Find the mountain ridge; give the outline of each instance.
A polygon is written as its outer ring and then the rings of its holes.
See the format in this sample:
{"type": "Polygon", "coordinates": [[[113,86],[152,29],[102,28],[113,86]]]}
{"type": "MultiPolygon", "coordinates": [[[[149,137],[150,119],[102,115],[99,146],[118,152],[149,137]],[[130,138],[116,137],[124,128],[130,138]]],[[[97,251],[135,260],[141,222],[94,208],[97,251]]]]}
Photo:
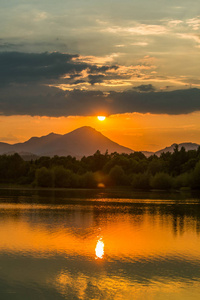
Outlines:
{"type": "Polygon", "coordinates": [[[18,143],[13,145],[5,143],[0,144],[0,154],[4,154],[10,152],[14,152],[18,153],[23,152],[29,152],[36,155],[43,156],[52,156],[56,155],[63,156],[71,155],[77,157],[87,156],[92,155],[98,150],[104,154],[108,149],[108,153],[116,152],[121,153],[130,153],[134,152],[132,149],[122,146],[106,137],[100,132],[93,128],[89,126],[83,126],[63,135],[59,134],[51,133],[47,135],[40,137],[33,137],[23,143],[18,143]]]}
{"type": "MultiPolygon", "coordinates": [[[[34,136],[26,141],[21,143],[11,144],[0,142],[0,154],[23,153],[38,156],[52,156],[56,155],[61,156],[65,156],[70,155],[79,158],[86,156],[92,155],[98,150],[102,153],[108,152],[109,153],[117,152],[120,153],[127,153],[129,154],[135,152],[135,151],[127,147],[125,147],[111,140],[95,129],[89,126],[83,126],[63,135],[52,132],[46,135],[39,137],[34,136]]],[[[146,151],[141,151],[144,155],[148,157],[155,154],[155,155],[160,156],[164,152],[173,152],[175,147],[176,143],[175,143],[162,149],[154,152],[146,151]]],[[[185,147],[186,151],[191,150],[197,149],[200,145],[196,143],[187,142],[178,144],[178,148],[185,147]]]]}
{"type": "Polygon", "coordinates": [[[163,149],[159,150],[154,153],[155,155],[160,156],[162,152],[163,153],[170,152],[172,153],[174,150],[174,148],[177,144],[178,146],[178,150],[180,150],[182,146],[183,147],[184,147],[186,151],[193,150],[197,150],[200,145],[196,143],[189,142],[185,142],[183,143],[179,143],[181,144],[174,143],[170,146],[166,147],[163,149]]]}

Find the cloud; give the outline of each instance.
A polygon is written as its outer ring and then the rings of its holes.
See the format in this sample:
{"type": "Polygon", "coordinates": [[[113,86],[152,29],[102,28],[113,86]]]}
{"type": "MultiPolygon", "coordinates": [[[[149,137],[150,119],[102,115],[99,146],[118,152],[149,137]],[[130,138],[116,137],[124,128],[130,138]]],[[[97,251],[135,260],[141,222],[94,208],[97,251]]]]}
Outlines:
{"type": "Polygon", "coordinates": [[[88,76],[89,82],[90,84],[94,85],[96,83],[101,83],[103,80],[105,76],[103,75],[90,75],[88,76]]]}
{"type": "Polygon", "coordinates": [[[181,20],[172,20],[168,21],[167,25],[170,27],[175,27],[183,23],[183,21],[181,20]]]}
{"type": "Polygon", "coordinates": [[[177,36],[183,39],[187,39],[192,40],[199,44],[200,43],[200,39],[199,35],[190,33],[178,33],[177,36]]]}
{"type": "Polygon", "coordinates": [[[152,24],[142,24],[136,23],[135,26],[124,27],[116,26],[111,26],[104,29],[102,29],[102,31],[110,33],[118,34],[122,34],[141,35],[162,35],[167,33],[168,31],[168,30],[165,26],[152,24]]]}
{"type": "MultiPolygon", "coordinates": [[[[185,114],[200,110],[200,89],[188,89],[184,90],[167,91],[157,92],[147,92],[127,91],[120,93],[114,92],[110,93],[110,97],[114,99],[115,107],[119,110],[117,111],[121,113],[130,112],[149,113],[160,114],[170,114],[174,115],[185,114]]],[[[116,111],[113,113],[117,113],[116,111]]]]}
{"type": "Polygon", "coordinates": [[[126,66],[113,64],[114,53],[107,57],[97,57],[87,56],[82,57],[76,54],[69,54],[56,52],[50,53],[46,52],[42,53],[3,52],[0,52],[0,88],[16,85],[32,84],[53,86],[58,88],[71,90],[75,88],[87,89],[91,86],[96,89],[95,84],[97,84],[102,87],[109,86],[113,86],[130,85],[139,78],[145,80],[147,77],[152,76],[151,71],[157,67],[154,65],[155,57],[145,56],[141,59],[137,61],[135,65],[126,66]],[[104,64],[107,60],[108,64],[104,64]]]}
{"type": "Polygon", "coordinates": [[[147,84],[149,85],[142,85],[134,87],[132,88],[136,91],[141,92],[154,92],[156,90],[154,86],[151,84],[147,84]]]}
{"type": "Polygon", "coordinates": [[[129,44],[132,46],[140,46],[144,47],[148,45],[150,43],[146,42],[136,42],[129,44]]]}
{"type": "MultiPolygon", "coordinates": [[[[48,52],[42,53],[32,53],[10,52],[0,52],[0,86],[5,86],[11,84],[25,84],[29,83],[36,82],[43,84],[49,84],[56,80],[61,79],[67,74],[78,76],[86,69],[89,74],[100,75],[97,73],[104,73],[110,69],[116,69],[116,66],[103,65],[99,66],[79,61],[76,61],[78,55],[65,54],[57,52],[49,53],[48,52]]],[[[89,82],[94,83],[96,79],[89,78],[89,82]]]]}
{"type": "Polygon", "coordinates": [[[65,91],[54,87],[35,85],[28,85],[26,86],[14,86],[11,90],[8,86],[1,90],[0,101],[0,111],[1,115],[11,115],[52,116],[56,117],[63,116],[84,116],[95,115],[101,112],[109,115],[114,114],[137,112],[142,113],[167,114],[186,114],[200,110],[200,89],[190,89],[171,91],[147,92],[154,88],[148,85],[143,87],[140,86],[140,91],[132,90],[120,92],[114,92],[114,91],[105,93],[101,91],[87,91],[79,90],[65,91]],[[141,89],[146,89],[146,91],[142,93],[141,89]]]}
{"type": "Polygon", "coordinates": [[[34,82],[45,81],[53,79],[57,79],[66,73],[75,70],[81,71],[82,69],[86,68],[85,64],[81,64],[75,65],[72,61],[71,63],[72,58],[78,56],[76,55],[62,54],[57,52],[53,53],[43,53],[39,54],[35,53],[6,52],[5,52],[0,52],[0,66],[1,64],[0,73],[0,79],[1,85],[4,85],[12,83],[21,83],[34,82]]]}
{"type": "Polygon", "coordinates": [[[92,56],[90,55],[86,56],[80,55],[77,57],[72,59],[78,62],[83,62],[91,64],[94,64],[98,66],[101,66],[105,64],[110,63],[119,56],[120,56],[120,53],[112,53],[112,54],[104,56],[92,56]]]}
{"type": "Polygon", "coordinates": [[[200,26],[200,16],[197,16],[197,17],[190,19],[188,19],[186,23],[191,27],[192,27],[192,29],[196,31],[197,30],[199,30],[200,26]]]}
{"type": "MultiPolygon", "coordinates": [[[[189,113],[195,111],[200,110],[200,89],[193,89],[172,91],[166,90],[157,92],[153,85],[149,83],[159,81],[166,82],[166,79],[150,73],[155,69],[155,58],[147,55],[138,61],[136,65],[125,66],[121,65],[114,65],[112,59],[106,64],[103,63],[111,57],[110,55],[102,60],[99,56],[95,64],[95,57],[91,56],[87,57],[82,57],[76,54],[68,54],[56,52],[50,53],[47,52],[41,53],[0,52],[0,114],[4,115],[59,116],[94,115],[100,112],[108,114],[129,113],[133,112],[166,114],[176,114],[189,113]],[[137,82],[143,81],[141,85],[135,86],[137,82]],[[116,91],[116,87],[119,87],[120,91],[116,91]],[[130,87],[130,90],[121,90],[130,87]],[[145,81],[150,84],[144,84],[145,81]]],[[[185,76],[182,80],[182,84],[186,84],[185,76]]]]}

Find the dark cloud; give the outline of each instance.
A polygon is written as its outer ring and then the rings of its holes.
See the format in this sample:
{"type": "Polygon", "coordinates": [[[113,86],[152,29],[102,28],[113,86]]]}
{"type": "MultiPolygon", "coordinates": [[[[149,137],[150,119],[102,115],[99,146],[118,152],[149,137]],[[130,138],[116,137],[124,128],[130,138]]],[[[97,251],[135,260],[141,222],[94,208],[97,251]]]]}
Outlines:
{"type": "Polygon", "coordinates": [[[135,112],[146,113],[148,112],[158,114],[187,114],[196,111],[200,110],[200,89],[194,89],[178,90],[173,91],[151,92],[145,92],[127,91],[119,93],[117,92],[111,92],[110,95],[111,99],[114,99],[114,102],[117,109],[122,112],[135,112]]]}
{"type": "Polygon", "coordinates": [[[0,55],[0,66],[1,64],[0,73],[0,78],[1,86],[13,83],[41,82],[46,82],[47,80],[56,79],[69,72],[75,70],[81,71],[87,67],[85,64],[79,64],[75,65],[72,61],[72,58],[77,57],[77,55],[62,54],[57,52],[53,53],[43,53],[39,54],[35,53],[6,52],[1,52],[0,55]]]}
{"type": "Polygon", "coordinates": [[[103,72],[103,73],[111,69],[116,70],[118,69],[118,66],[114,65],[110,66],[100,66],[92,65],[90,68],[90,72],[93,73],[98,73],[103,72]]]}
{"type": "Polygon", "coordinates": [[[0,111],[2,115],[29,115],[52,116],[89,115],[99,114],[99,112],[107,114],[129,113],[133,112],[163,114],[186,114],[200,110],[200,89],[191,89],[171,91],[153,92],[137,92],[132,90],[121,92],[111,92],[107,95],[100,91],[84,91],[80,90],[64,91],[57,88],[32,84],[34,85],[18,86],[13,86],[12,89],[8,87],[2,88],[0,94],[0,111]]]}
{"type": "Polygon", "coordinates": [[[12,90],[8,88],[2,89],[0,97],[0,110],[1,114],[6,115],[29,115],[33,116],[37,115],[42,116],[53,116],[57,117],[61,116],[78,115],[94,115],[97,111],[103,107],[107,110],[106,101],[104,104],[104,96],[103,92],[87,91],[76,90],[70,91],[63,91],[59,89],[52,87],[35,85],[29,86],[15,86],[12,90]]]}
{"type": "Polygon", "coordinates": [[[102,80],[106,77],[103,75],[89,75],[88,78],[89,83],[92,85],[96,84],[94,83],[100,83],[104,81],[102,80]]]}
{"type": "MultiPolygon", "coordinates": [[[[101,72],[101,73],[114,68],[114,66],[103,66],[99,67],[95,65],[90,64],[81,62],[77,62],[73,59],[78,57],[78,55],[64,54],[58,52],[48,53],[49,52],[41,53],[32,53],[10,52],[0,52],[0,86],[6,86],[6,85],[19,83],[24,84],[34,82],[38,82],[42,84],[51,83],[51,84],[65,75],[70,73],[71,77],[69,78],[73,79],[72,75],[74,74],[74,77],[80,76],[80,72],[84,70],[88,70],[88,74],[92,74],[96,73],[93,78],[89,78],[88,82],[92,82],[90,83],[93,84],[98,81],[98,73],[101,72]]],[[[73,82],[70,83],[74,84],[73,82]]]]}
{"type": "Polygon", "coordinates": [[[147,84],[149,85],[140,85],[132,88],[136,91],[139,92],[152,92],[156,91],[155,87],[151,84],[147,84]]]}

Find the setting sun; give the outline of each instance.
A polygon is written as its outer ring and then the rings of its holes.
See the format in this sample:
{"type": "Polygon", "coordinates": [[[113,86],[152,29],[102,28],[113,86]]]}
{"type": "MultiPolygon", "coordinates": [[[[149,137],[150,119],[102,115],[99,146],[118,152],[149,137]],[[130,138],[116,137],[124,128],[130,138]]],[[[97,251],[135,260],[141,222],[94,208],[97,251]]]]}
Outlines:
{"type": "Polygon", "coordinates": [[[107,118],[104,116],[97,116],[97,117],[99,121],[103,121],[107,118]]]}

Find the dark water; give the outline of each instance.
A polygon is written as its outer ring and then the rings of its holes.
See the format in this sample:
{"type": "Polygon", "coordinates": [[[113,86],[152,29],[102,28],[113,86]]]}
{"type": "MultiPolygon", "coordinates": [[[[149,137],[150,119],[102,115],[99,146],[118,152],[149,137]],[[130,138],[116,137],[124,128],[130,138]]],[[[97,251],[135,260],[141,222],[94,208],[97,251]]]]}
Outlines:
{"type": "Polygon", "coordinates": [[[21,300],[100,299],[105,300],[118,299],[168,299],[200,299],[200,197],[196,195],[153,193],[144,194],[125,191],[50,191],[8,190],[0,190],[0,300],[21,300]]]}

